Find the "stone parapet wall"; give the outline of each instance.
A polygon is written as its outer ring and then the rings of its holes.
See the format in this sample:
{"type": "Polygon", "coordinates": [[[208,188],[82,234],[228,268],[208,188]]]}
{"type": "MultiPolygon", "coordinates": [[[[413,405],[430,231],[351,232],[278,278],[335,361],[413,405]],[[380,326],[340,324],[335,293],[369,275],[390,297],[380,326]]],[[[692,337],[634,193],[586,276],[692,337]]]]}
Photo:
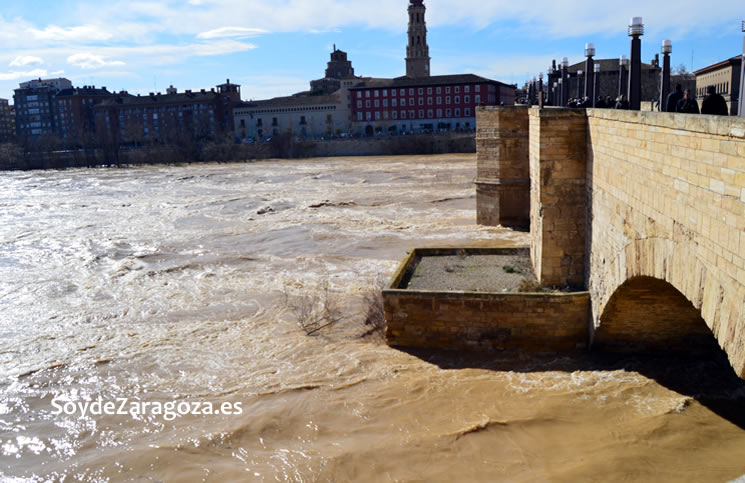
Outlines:
{"type": "Polygon", "coordinates": [[[540,294],[491,294],[444,292],[420,292],[404,290],[388,290],[384,292],[387,328],[386,337],[389,344],[395,346],[446,349],[553,352],[570,352],[587,349],[590,300],[588,293],[562,295],[540,294]]]}
{"type": "Polygon", "coordinates": [[[457,133],[430,135],[384,136],[380,137],[341,139],[324,141],[316,140],[309,140],[308,156],[317,157],[356,156],[409,155],[418,154],[437,154],[470,153],[476,152],[476,145],[474,133],[457,133]]]}
{"type": "Polygon", "coordinates": [[[576,288],[585,286],[585,236],[587,201],[585,189],[587,178],[587,118],[584,110],[564,109],[559,108],[541,109],[530,109],[530,143],[531,221],[532,257],[536,275],[542,284],[550,286],[568,286],[576,288]]]}
{"type": "Polygon", "coordinates": [[[588,292],[570,293],[485,293],[473,292],[408,290],[407,286],[422,257],[462,255],[527,255],[527,248],[426,248],[413,250],[399,267],[388,289],[383,291],[387,343],[391,346],[488,351],[572,352],[586,349],[589,336],[590,297],[588,292]]]}
{"type": "MultiPolygon", "coordinates": [[[[745,119],[727,117],[592,109],[588,113],[588,193],[592,200],[589,260],[594,327],[602,326],[604,311],[614,293],[629,280],[645,276],[667,281],[687,298],[699,312],[728,355],[737,373],[745,378],[745,119]]],[[[628,330],[643,332],[631,323],[628,330]]],[[[637,317],[637,325],[646,322],[637,317]]]]}
{"type": "Polygon", "coordinates": [[[476,181],[477,191],[477,222],[482,225],[491,226],[501,225],[516,228],[529,228],[529,207],[530,203],[528,157],[528,106],[509,106],[507,107],[481,107],[477,109],[477,130],[476,137],[478,172],[476,181]]]}

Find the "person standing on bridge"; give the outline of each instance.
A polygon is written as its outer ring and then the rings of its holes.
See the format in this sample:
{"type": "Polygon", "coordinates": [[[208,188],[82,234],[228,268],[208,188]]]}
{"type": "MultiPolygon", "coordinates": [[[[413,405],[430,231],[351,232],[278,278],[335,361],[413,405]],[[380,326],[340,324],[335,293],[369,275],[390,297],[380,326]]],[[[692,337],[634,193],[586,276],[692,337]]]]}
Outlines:
{"type": "Polygon", "coordinates": [[[629,108],[629,103],[626,99],[626,96],[622,94],[617,100],[615,107],[615,109],[624,110],[628,110],[629,108]]]}
{"type": "Polygon", "coordinates": [[[688,90],[686,90],[683,98],[678,102],[676,111],[679,113],[700,114],[698,103],[694,98],[692,92],[689,88],[688,90]]]}
{"type": "Polygon", "coordinates": [[[684,96],[681,84],[677,84],[674,91],[668,95],[665,108],[665,112],[677,112],[677,105],[684,96]]]}
{"type": "Polygon", "coordinates": [[[724,97],[717,93],[716,92],[715,86],[711,85],[707,87],[707,95],[702,102],[701,109],[702,114],[720,115],[727,116],[728,114],[728,108],[724,97]]]}

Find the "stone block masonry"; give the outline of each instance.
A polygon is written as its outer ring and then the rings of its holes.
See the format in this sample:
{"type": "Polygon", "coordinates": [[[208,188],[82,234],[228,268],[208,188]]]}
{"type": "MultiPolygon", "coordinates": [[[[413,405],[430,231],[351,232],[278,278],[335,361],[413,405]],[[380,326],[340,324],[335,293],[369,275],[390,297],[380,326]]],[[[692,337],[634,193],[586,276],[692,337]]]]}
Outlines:
{"type": "MultiPolygon", "coordinates": [[[[664,332],[675,326],[680,331],[691,326],[689,313],[666,300],[662,292],[649,314],[660,314],[663,306],[677,323],[666,323],[666,319],[631,310],[617,295],[629,292],[642,276],[666,282],[684,296],[728,355],[736,373],[745,379],[745,199],[741,196],[745,185],[745,119],[729,117],[588,109],[588,194],[592,216],[588,260],[590,267],[588,281],[592,295],[593,325],[598,342],[606,344],[614,333],[619,340],[649,338],[650,331],[664,332]],[[618,307],[627,307],[619,313],[618,307]]],[[[678,333],[669,340],[681,340],[682,334],[678,333]]],[[[652,304],[647,295],[644,304],[652,304]]]]}
{"type": "Polygon", "coordinates": [[[464,250],[471,254],[506,254],[519,251],[515,249],[416,249],[402,264],[388,289],[383,291],[387,342],[393,346],[481,351],[571,352],[587,349],[590,293],[554,294],[494,293],[418,291],[405,289],[421,256],[454,255],[464,250]]]}
{"type": "MultiPolygon", "coordinates": [[[[597,346],[613,350],[697,350],[705,345],[706,330],[727,354],[736,373],[745,379],[745,118],[601,109],[576,110],[531,108],[529,115],[529,169],[531,184],[531,254],[538,279],[545,285],[588,286],[591,297],[591,323],[589,328],[597,346]]],[[[478,148],[487,150],[501,139],[497,131],[480,133],[478,148]]],[[[499,122],[500,112],[482,111],[479,123],[483,126],[499,122]]],[[[494,155],[478,154],[499,167],[501,152],[494,155]]]]}
{"type": "Polygon", "coordinates": [[[587,177],[587,154],[586,150],[587,134],[587,120],[584,111],[568,109],[530,109],[530,138],[529,157],[531,188],[531,221],[532,257],[537,276],[543,285],[551,286],[581,288],[585,285],[585,235],[587,203],[585,189],[587,177]]]}
{"type": "Polygon", "coordinates": [[[530,228],[530,185],[528,163],[528,116],[529,108],[525,106],[510,106],[508,107],[481,107],[477,109],[477,131],[476,135],[478,170],[476,182],[477,190],[477,223],[487,226],[503,226],[521,229],[530,228]]]}
{"type": "Polygon", "coordinates": [[[551,295],[547,294],[495,294],[440,292],[409,292],[405,290],[393,291],[385,291],[386,337],[389,344],[394,346],[487,351],[572,352],[587,348],[589,303],[589,293],[551,295]]]}

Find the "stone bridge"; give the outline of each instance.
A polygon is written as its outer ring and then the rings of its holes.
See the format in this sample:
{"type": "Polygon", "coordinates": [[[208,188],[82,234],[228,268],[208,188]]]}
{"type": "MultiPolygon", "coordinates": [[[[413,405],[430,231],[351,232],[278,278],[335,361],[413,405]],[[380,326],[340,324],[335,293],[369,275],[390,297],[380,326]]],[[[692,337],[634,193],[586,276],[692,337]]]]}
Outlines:
{"type": "Polygon", "coordinates": [[[737,374],[745,379],[745,119],[712,116],[594,109],[582,110],[551,108],[480,108],[477,115],[478,175],[477,181],[478,219],[481,224],[531,228],[531,254],[537,276],[544,285],[588,289],[591,294],[590,332],[593,346],[612,351],[701,351],[717,343],[727,354],[737,374]]]}

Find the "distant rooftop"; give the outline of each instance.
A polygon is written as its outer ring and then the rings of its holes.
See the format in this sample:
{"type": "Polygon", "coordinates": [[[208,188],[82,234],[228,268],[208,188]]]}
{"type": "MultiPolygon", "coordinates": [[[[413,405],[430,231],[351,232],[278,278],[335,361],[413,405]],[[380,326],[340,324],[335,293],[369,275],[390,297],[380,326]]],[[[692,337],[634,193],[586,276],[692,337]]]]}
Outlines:
{"type": "Polygon", "coordinates": [[[59,90],[67,89],[72,87],[72,82],[68,79],[64,78],[42,79],[37,79],[25,82],[19,84],[20,89],[34,88],[47,87],[53,87],[59,90]]]}
{"type": "Polygon", "coordinates": [[[328,95],[312,95],[307,92],[296,94],[292,96],[279,97],[266,100],[252,101],[242,103],[237,107],[250,107],[259,108],[281,106],[290,106],[294,107],[307,106],[338,103],[341,99],[339,92],[328,95]]]}
{"type": "Polygon", "coordinates": [[[175,103],[183,103],[185,104],[202,101],[208,101],[222,96],[221,94],[213,90],[190,91],[186,91],[181,93],[164,94],[160,93],[152,93],[149,95],[140,95],[134,96],[127,93],[120,93],[114,98],[102,102],[101,106],[110,105],[142,105],[158,103],[168,104],[175,103]]]}
{"type": "Polygon", "coordinates": [[[61,90],[57,95],[57,97],[62,97],[79,95],[94,96],[110,96],[115,95],[108,91],[105,87],[99,88],[95,88],[95,86],[84,86],[82,87],[78,87],[67,89],[61,90]]]}
{"type": "Polygon", "coordinates": [[[696,75],[700,75],[711,71],[716,70],[729,65],[738,65],[742,62],[742,58],[741,54],[736,56],[732,57],[723,61],[711,65],[698,70],[693,73],[696,75]]]}
{"type": "Polygon", "coordinates": [[[361,86],[354,88],[374,88],[393,87],[430,86],[450,84],[470,84],[493,83],[505,86],[511,86],[508,84],[472,74],[461,74],[457,75],[444,75],[415,78],[405,76],[392,79],[373,79],[361,86]]]}

